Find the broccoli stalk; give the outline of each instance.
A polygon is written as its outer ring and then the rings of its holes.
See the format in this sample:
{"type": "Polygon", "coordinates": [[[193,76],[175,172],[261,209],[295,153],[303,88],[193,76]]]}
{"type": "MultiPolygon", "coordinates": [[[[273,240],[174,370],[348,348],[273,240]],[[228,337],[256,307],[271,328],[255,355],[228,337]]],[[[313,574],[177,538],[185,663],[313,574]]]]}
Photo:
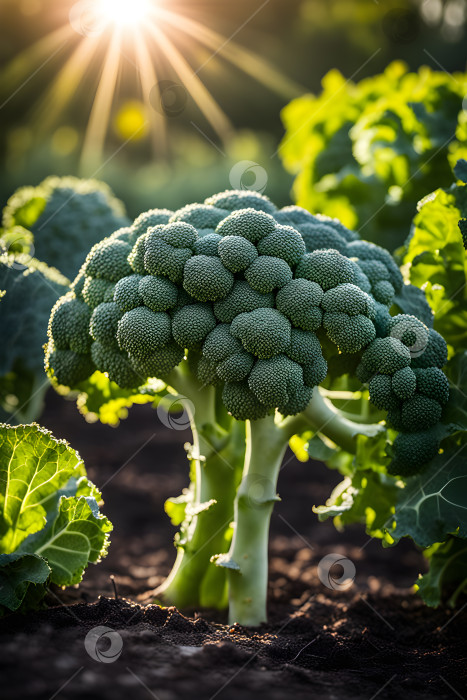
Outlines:
{"type": "Polygon", "coordinates": [[[225,413],[223,417],[226,427],[221,427],[216,417],[216,400],[214,387],[202,385],[187,369],[187,362],[171,372],[167,380],[189,415],[193,441],[189,451],[192,479],[190,486],[192,500],[188,502],[179,537],[176,538],[177,556],[171,572],[168,577],[155,593],[156,597],[179,608],[208,607],[225,607],[227,594],[225,572],[209,566],[211,557],[228,549],[229,540],[226,536],[234,517],[233,504],[242,469],[245,444],[245,426],[225,413]]]}
{"type": "Polygon", "coordinates": [[[229,618],[231,623],[241,620],[244,625],[255,626],[267,620],[266,608],[267,600],[269,526],[275,502],[281,499],[277,496],[277,482],[289,439],[301,429],[307,428],[325,435],[343,449],[351,453],[355,452],[357,435],[375,436],[385,429],[381,424],[359,424],[345,418],[315,389],[311,400],[303,413],[295,417],[283,419],[279,416],[269,416],[260,420],[247,422],[247,441],[243,475],[235,500],[235,530],[229,554],[212,558],[218,566],[227,567],[230,593],[229,618]]]}

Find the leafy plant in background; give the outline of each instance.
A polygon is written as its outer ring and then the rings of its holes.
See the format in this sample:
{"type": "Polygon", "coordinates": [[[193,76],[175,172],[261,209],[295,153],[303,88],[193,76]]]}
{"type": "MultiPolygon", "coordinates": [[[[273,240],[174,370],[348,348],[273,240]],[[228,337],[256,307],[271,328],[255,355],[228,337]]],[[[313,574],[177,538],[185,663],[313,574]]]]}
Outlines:
{"type": "Polygon", "coordinates": [[[339,469],[347,479],[326,506],[317,509],[321,517],[338,516],[342,522],[366,519],[368,531],[392,543],[406,534],[427,547],[449,533],[465,530],[460,488],[424,529],[400,503],[401,494],[413,494],[432,469],[448,486],[452,479],[467,479],[462,463],[446,462],[439,449],[458,440],[461,427],[449,417],[449,382],[441,369],[447,361],[446,342],[432,327],[432,315],[421,291],[404,283],[398,266],[388,251],[362,240],[338,221],[293,206],[278,210],[270,200],[255,192],[227,191],[176,211],[150,210],[92,248],[69,293],[58,301],[51,314],[46,363],[54,384],[96,394],[96,380],[102,372],[129,403],[128,392],[184,405],[192,422],[193,444],[189,452],[191,485],[182,497],[168,501],[166,511],[180,528],[174,569],[156,594],[166,602],[182,607],[226,606],[228,593],[230,621],[255,626],[266,619],[267,565],[269,523],[275,501],[278,475],[288,442],[339,469]],[[417,309],[426,322],[406,312],[405,305],[413,306],[413,294],[418,295],[417,309]]]}
{"type": "Polygon", "coordinates": [[[5,251],[0,257],[0,321],[2,325],[3,340],[0,349],[0,418],[5,421],[30,422],[39,416],[48,384],[43,365],[43,346],[46,342],[48,317],[55,301],[69,289],[70,281],[76,274],[86,256],[88,248],[115,229],[128,223],[121,202],[115,199],[107,186],[97,181],[50,177],[37,187],[20,188],[10,199],[3,213],[3,228],[0,238],[0,245],[5,251]]]}
{"type": "Polygon", "coordinates": [[[57,440],[47,431],[35,424],[15,427],[0,424],[0,615],[13,611],[24,611],[39,604],[46,594],[49,585],[68,586],[79,583],[88,564],[98,562],[107,552],[109,534],[112,529],[111,522],[98,511],[102,495],[87,478],[84,465],[78,454],[63,440],[57,440]]]}
{"type": "Polygon", "coordinates": [[[467,76],[461,73],[451,75],[423,67],[416,73],[410,73],[402,62],[394,62],[383,73],[356,83],[347,80],[335,69],[323,78],[323,91],[319,96],[306,95],[290,103],[282,112],[286,131],[280,150],[285,166],[296,175],[293,193],[297,203],[311,211],[337,217],[346,225],[357,230],[367,239],[392,249],[402,243],[416,210],[417,202],[437,187],[450,185],[452,165],[467,153],[467,113],[463,108],[463,101],[467,92],[467,76]]]}
{"type": "MultiPolygon", "coordinates": [[[[467,162],[461,159],[453,170],[458,181],[449,188],[437,190],[420,201],[409,238],[399,253],[402,264],[402,270],[407,281],[423,290],[434,312],[433,323],[436,330],[443,335],[448,345],[449,357],[446,372],[450,382],[451,405],[445,419],[463,428],[463,432],[443,443],[446,447],[442,459],[447,466],[449,459],[454,473],[456,466],[460,474],[465,470],[467,436],[467,307],[467,162]]],[[[444,597],[453,606],[461,593],[467,591],[467,541],[467,532],[465,524],[444,531],[427,553],[430,560],[430,570],[419,582],[420,590],[425,600],[432,605],[438,605],[444,597]]],[[[442,470],[437,486],[447,499],[449,488],[457,503],[467,503],[466,480],[461,477],[454,481],[449,481],[447,468],[442,470]]],[[[444,505],[440,497],[433,497],[432,506],[444,505]]],[[[426,515],[435,514],[433,509],[426,508],[426,515]]]]}

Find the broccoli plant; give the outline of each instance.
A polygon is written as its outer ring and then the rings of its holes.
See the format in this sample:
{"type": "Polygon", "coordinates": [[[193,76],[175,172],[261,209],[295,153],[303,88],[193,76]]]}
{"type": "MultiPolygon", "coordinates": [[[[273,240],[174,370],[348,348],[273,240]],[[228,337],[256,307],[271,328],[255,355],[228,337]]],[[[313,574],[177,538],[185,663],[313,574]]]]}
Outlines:
{"type": "Polygon", "coordinates": [[[0,236],[0,247],[5,251],[0,256],[0,321],[4,335],[0,350],[0,419],[6,421],[27,423],[37,419],[41,411],[45,394],[49,385],[43,367],[43,346],[47,340],[47,325],[51,309],[58,298],[68,291],[70,284],[69,278],[74,278],[92,245],[128,222],[124,214],[123,206],[112,194],[105,184],[97,181],[50,177],[37,187],[28,187],[18,190],[9,200],[3,212],[3,229],[0,236]]]}
{"type": "Polygon", "coordinates": [[[91,246],[118,228],[128,223],[123,204],[116,198],[106,184],[95,180],[87,180],[70,177],[49,177],[38,186],[21,188],[12,195],[3,211],[3,227],[2,242],[11,254],[17,250],[25,254],[31,252],[33,257],[57,269],[69,279],[74,279],[91,246]]]}
{"type": "Polygon", "coordinates": [[[467,116],[462,104],[467,90],[467,76],[461,73],[453,75],[423,67],[416,73],[410,73],[402,62],[394,62],[383,73],[354,83],[333,69],[323,80],[323,91],[319,96],[307,95],[293,101],[282,111],[286,132],[281,147],[281,155],[288,170],[296,175],[294,194],[297,203],[307,209],[338,217],[346,225],[357,229],[363,237],[392,249],[403,242],[416,211],[417,202],[436,187],[449,185],[451,181],[451,167],[459,157],[465,157],[467,144],[467,116]]]}
{"type": "MultiPolygon", "coordinates": [[[[289,441],[296,449],[308,442],[310,454],[325,454],[346,475],[365,482],[370,501],[374,492],[386,494],[374,525],[389,539],[397,524],[393,522],[394,503],[404,479],[423,473],[438,453],[443,433],[440,422],[449,396],[449,384],[442,370],[447,358],[446,341],[433,329],[430,308],[419,300],[420,319],[403,311],[413,301],[410,284],[405,287],[398,265],[386,250],[364,241],[338,221],[291,206],[280,210],[267,198],[253,191],[227,191],[175,211],[151,210],[93,247],[68,293],[58,301],[51,313],[46,361],[48,372],[54,383],[86,392],[100,372],[124,392],[151,394],[154,377],[162,381],[173,402],[184,402],[191,421],[193,444],[189,451],[191,485],[181,497],[167,502],[167,512],[181,528],[176,540],[177,558],[171,574],[157,592],[158,599],[180,607],[225,606],[228,596],[230,621],[255,626],[266,619],[269,522],[277,496],[278,473],[289,441]],[[396,298],[400,313],[390,313],[396,298]]],[[[346,509],[335,499],[319,512],[322,518],[346,509]]]]}

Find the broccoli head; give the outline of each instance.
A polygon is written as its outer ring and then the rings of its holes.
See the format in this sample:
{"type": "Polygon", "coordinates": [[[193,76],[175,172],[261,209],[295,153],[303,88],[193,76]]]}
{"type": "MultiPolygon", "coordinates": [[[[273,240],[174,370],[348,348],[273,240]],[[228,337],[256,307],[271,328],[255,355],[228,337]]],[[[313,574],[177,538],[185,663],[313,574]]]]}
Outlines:
{"type": "Polygon", "coordinates": [[[90,248],[96,243],[113,232],[129,223],[122,203],[116,199],[108,186],[95,180],[83,180],[72,177],[49,177],[38,186],[21,188],[9,199],[3,212],[4,244],[8,247],[11,236],[9,232],[14,232],[14,228],[19,226],[31,233],[31,248],[22,252],[30,252],[38,259],[56,268],[69,279],[73,279],[83,263],[90,248]]]}
{"type": "MultiPolygon", "coordinates": [[[[441,369],[446,359],[443,339],[412,315],[391,316],[390,309],[395,293],[402,288],[402,277],[390,253],[373,244],[367,243],[333,219],[312,215],[296,206],[278,210],[267,198],[255,192],[227,191],[176,211],[152,210],[141,215],[131,227],[121,228],[92,248],[73,286],[74,291],[55,304],[49,328],[48,369],[58,382],[72,387],[78,376],[97,368],[125,388],[136,388],[155,376],[164,379],[184,359],[201,384],[217,386],[226,410],[239,420],[257,420],[276,410],[286,416],[302,413],[310,401],[314,388],[326,379],[329,359],[354,356],[359,379],[369,383],[370,399],[378,409],[388,411],[388,421],[401,432],[411,436],[427,430],[439,420],[449,392],[441,369]]],[[[415,450],[415,462],[425,456],[424,450],[415,450]]]]}

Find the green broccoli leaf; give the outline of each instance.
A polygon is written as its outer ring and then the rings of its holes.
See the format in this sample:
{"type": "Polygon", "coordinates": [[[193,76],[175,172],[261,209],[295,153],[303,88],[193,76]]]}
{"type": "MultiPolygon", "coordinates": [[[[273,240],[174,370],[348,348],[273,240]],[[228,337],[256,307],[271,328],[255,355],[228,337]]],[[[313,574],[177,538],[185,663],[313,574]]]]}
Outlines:
{"type": "Polygon", "coordinates": [[[320,521],[324,521],[330,517],[334,518],[335,525],[340,529],[349,524],[357,522],[365,524],[367,533],[372,536],[385,539],[387,544],[392,544],[393,540],[390,533],[394,516],[395,505],[400,488],[396,479],[383,473],[368,469],[356,472],[352,477],[346,477],[341,483],[337,485],[324,506],[313,507],[314,512],[318,514],[320,521]]]}
{"type": "Polygon", "coordinates": [[[47,581],[63,586],[79,583],[88,564],[98,562],[107,553],[109,532],[113,529],[108,519],[99,512],[100,492],[86,477],[83,463],[78,454],[63,440],[56,440],[47,430],[34,425],[13,427],[0,424],[0,605],[10,610],[25,609],[38,603],[45,594],[47,581]]]}
{"type": "Polygon", "coordinates": [[[132,389],[123,389],[113,382],[103,373],[96,371],[91,377],[79,385],[79,394],[77,400],[78,409],[88,422],[94,422],[98,420],[102,423],[117,427],[119,422],[127,417],[128,411],[133,405],[150,403],[157,405],[161,397],[166,394],[166,384],[158,379],[151,380],[143,387],[136,391],[132,389]]]}
{"type": "Polygon", "coordinates": [[[405,488],[400,491],[397,501],[394,518],[395,522],[394,539],[410,536],[419,546],[428,547],[434,543],[444,541],[448,535],[453,534],[462,537],[467,537],[467,474],[465,466],[465,444],[454,453],[446,451],[436,457],[430,464],[429,468],[422,474],[407,478],[405,488]]]}
{"type": "Polygon", "coordinates": [[[465,152],[466,136],[462,104],[467,88],[467,74],[450,75],[424,67],[417,72],[409,72],[405,63],[393,62],[380,74],[354,83],[333,69],[323,78],[321,94],[305,95],[293,101],[281,112],[286,131],[281,147],[281,155],[287,169],[296,176],[294,191],[296,202],[310,211],[338,218],[348,227],[359,231],[362,237],[391,249],[400,245],[409,228],[419,199],[437,187],[450,185],[450,163],[465,152]]]}
{"type": "Polygon", "coordinates": [[[13,427],[0,424],[0,547],[3,552],[10,553],[16,550],[26,537],[40,530],[45,526],[48,515],[56,506],[56,494],[73,478],[77,479],[85,474],[84,465],[78,454],[64,441],[57,441],[49,431],[34,425],[13,427]]]}
{"type": "Polygon", "coordinates": [[[108,533],[113,529],[107,518],[99,513],[98,503],[93,497],[89,497],[76,495],[71,497],[61,496],[58,505],[58,511],[51,514],[44,529],[25,540],[19,550],[27,552],[31,550],[43,557],[51,569],[50,581],[61,586],[73,585],[81,581],[84,570],[89,563],[96,563],[107,553],[108,543],[108,533]]]}
{"type": "Polygon", "coordinates": [[[467,185],[453,185],[447,190],[439,189],[422,199],[419,205],[419,211],[414,220],[412,231],[402,255],[403,269],[411,283],[424,291],[427,300],[433,312],[433,328],[444,337],[449,347],[450,356],[467,347],[467,253],[463,246],[462,236],[458,224],[459,220],[467,215],[467,185]]]}
{"type": "Polygon", "coordinates": [[[33,554],[0,554],[0,617],[6,610],[14,611],[34,608],[44,595],[44,587],[50,576],[51,570],[46,561],[40,556],[33,554]]]}
{"type": "Polygon", "coordinates": [[[425,556],[429,559],[430,565],[429,571],[420,577],[417,582],[418,591],[427,605],[435,607],[446,601],[450,607],[455,607],[459,596],[467,591],[467,541],[456,537],[449,537],[445,542],[435,544],[425,552],[425,556]]]}

